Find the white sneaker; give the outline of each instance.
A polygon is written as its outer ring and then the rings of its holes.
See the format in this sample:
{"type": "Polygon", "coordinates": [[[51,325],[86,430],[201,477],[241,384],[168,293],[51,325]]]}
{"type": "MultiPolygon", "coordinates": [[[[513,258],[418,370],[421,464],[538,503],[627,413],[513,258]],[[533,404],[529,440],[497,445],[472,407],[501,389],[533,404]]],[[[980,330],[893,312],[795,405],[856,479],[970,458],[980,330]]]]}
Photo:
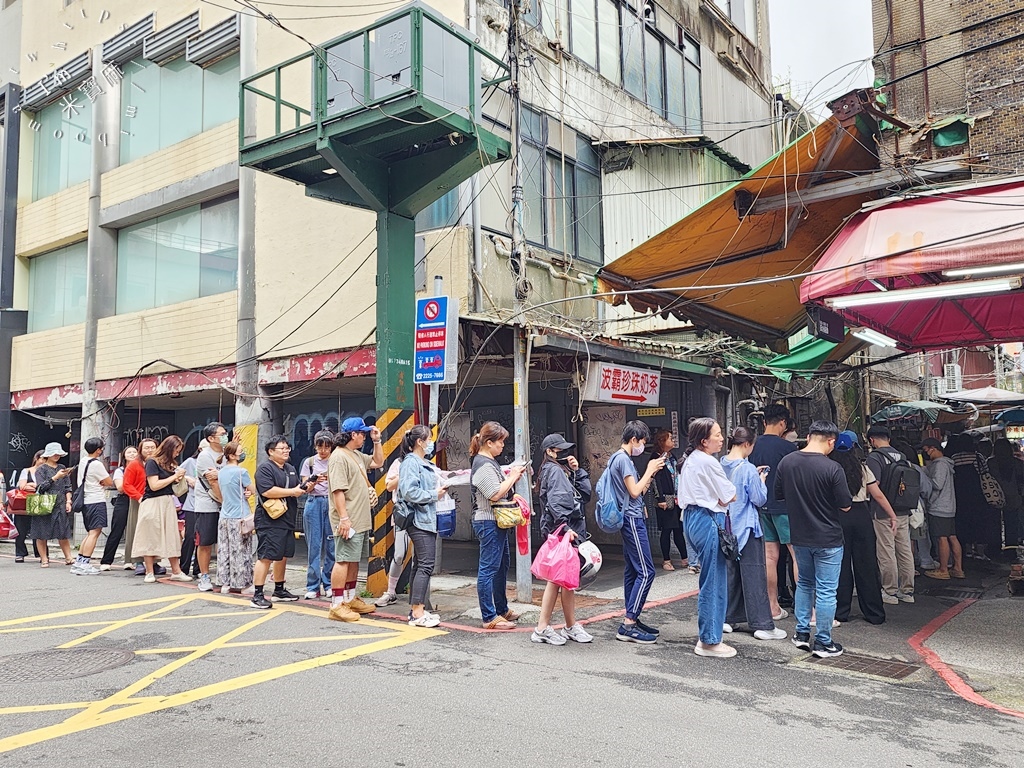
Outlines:
{"type": "Polygon", "coordinates": [[[111,569],[111,565],[109,564],[101,564],[99,570],[103,572],[110,571],[111,569]]]}
{"type": "Polygon", "coordinates": [[[756,630],[754,633],[754,637],[759,640],[780,640],[784,639],[788,636],[786,631],[780,628],[776,628],[771,630],[756,630]]]}
{"type": "Polygon", "coordinates": [[[779,621],[788,618],[790,615],[786,609],[780,608],[780,614],[773,616],[773,621],[779,621]]]}
{"type": "Polygon", "coordinates": [[[884,604],[895,605],[899,603],[899,598],[895,595],[891,595],[883,592],[882,596],[882,600],[884,604]]]}
{"type": "Polygon", "coordinates": [[[144,578],[144,583],[155,583],[156,579],[155,574],[147,573],[144,578]]]}
{"type": "MultiPolygon", "coordinates": [[[[214,588],[209,574],[200,574],[198,581],[198,590],[202,592],[212,592],[214,588]]],[[[178,581],[184,581],[181,579],[175,579],[173,575],[170,579],[178,581]]],[[[192,578],[188,576],[188,581],[192,581],[192,578]]],[[[183,571],[181,575],[187,575],[183,571]]]]}
{"type": "MultiPolygon", "coordinates": [[[[168,578],[169,581],[178,582],[193,582],[193,577],[183,572],[180,572],[176,574],[171,574],[168,578]]],[[[213,591],[212,583],[209,582],[209,577],[207,577],[207,581],[208,589],[202,590],[203,591],[213,591]]]]}
{"type": "Polygon", "coordinates": [[[304,599],[309,600],[315,600],[319,598],[319,591],[313,590],[305,592],[304,599]]]}
{"type": "Polygon", "coordinates": [[[393,593],[385,592],[374,603],[376,607],[384,607],[392,605],[397,602],[397,596],[393,593]]]}
{"type": "Polygon", "coordinates": [[[575,626],[563,628],[560,633],[567,639],[572,640],[578,643],[588,643],[592,642],[593,638],[578,622],[575,626]]]}
{"type": "Polygon", "coordinates": [[[531,642],[536,643],[546,643],[557,646],[566,645],[567,639],[564,635],[557,632],[549,626],[542,630],[534,630],[531,636],[531,642]]]}
{"type": "Polygon", "coordinates": [[[131,562],[125,562],[122,567],[122,570],[129,571],[135,571],[135,564],[131,562]]]}
{"type": "Polygon", "coordinates": [[[915,599],[913,593],[900,593],[898,592],[896,596],[898,601],[900,602],[912,604],[915,603],[915,599]]]}
{"type": "Polygon", "coordinates": [[[423,615],[418,618],[411,618],[407,621],[410,626],[427,628],[436,627],[440,623],[439,618],[437,615],[424,611],[423,615]]]}
{"type": "Polygon", "coordinates": [[[734,629],[732,625],[728,623],[724,623],[723,626],[723,633],[733,633],[734,629]]]}
{"type": "Polygon", "coordinates": [[[223,585],[220,589],[220,594],[224,594],[225,595],[230,594],[230,587],[226,585],[223,585]]]}

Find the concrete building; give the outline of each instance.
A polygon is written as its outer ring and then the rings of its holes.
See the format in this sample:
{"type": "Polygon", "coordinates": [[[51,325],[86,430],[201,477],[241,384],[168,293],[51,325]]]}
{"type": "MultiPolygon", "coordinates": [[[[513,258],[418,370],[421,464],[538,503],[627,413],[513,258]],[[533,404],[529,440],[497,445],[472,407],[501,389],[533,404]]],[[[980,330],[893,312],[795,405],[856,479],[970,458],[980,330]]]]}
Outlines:
{"type": "MultiPolygon", "coordinates": [[[[14,0],[0,12],[0,79],[11,80],[3,112],[6,134],[17,124],[17,196],[4,198],[3,285],[14,324],[10,358],[11,437],[2,465],[19,468],[48,439],[78,447],[83,434],[104,433],[113,449],[147,435],[179,434],[193,450],[201,427],[211,419],[252,427],[247,439],[282,431],[294,441],[296,461],[308,453],[317,428],[335,428],[346,415],[374,416],[374,216],[307,196],[302,187],[239,167],[238,81],[309,49],[302,38],[318,43],[367,24],[403,4],[367,8],[335,0],[274,7],[279,26],[234,2],[91,0],[14,0]]],[[[671,0],[638,4],[610,0],[539,0],[524,12],[530,60],[523,73],[524,181],[530,305],[588,294],[597,268],[678,219],[773,151],[767,11],[763,0],[671,0]]],[[[495,325],[508,319],[512,298],[506,249],[511,181],[507,165],[489,167],[420,215],[419,290],[440,274],[462,315],[460,385],[442,390],[451,464],[462,463],[471,427],[486,418],[511,419],[510,336],[495,325]]],[[[676,428],[714,401],[706,355],[714,343],[642,344],[617,334],[620,312],[588,299],[529,310],[532,332],[539,338],[530,379],[534,436],[558,429],[585,439],[577,417],[588,361],[608,360],[660,371],[666,383],[651,423],[676,428]]],[[[490,0],[434,0],[433,9],[470,30],[498,57],[504,56],[509,10],[490,0]]],[[[508,136],[508,94],[502,85],[486,95],[483,114],[496,133],[508,136]]],[[[300,103],[309,103],[309,79],[283,83],[300,103]]],[[[635,407],[616,406],[615,423],[635,417],[635,407]]],[[[258,111],[259,132],[273,133],[273,121],[258,111]]]]}

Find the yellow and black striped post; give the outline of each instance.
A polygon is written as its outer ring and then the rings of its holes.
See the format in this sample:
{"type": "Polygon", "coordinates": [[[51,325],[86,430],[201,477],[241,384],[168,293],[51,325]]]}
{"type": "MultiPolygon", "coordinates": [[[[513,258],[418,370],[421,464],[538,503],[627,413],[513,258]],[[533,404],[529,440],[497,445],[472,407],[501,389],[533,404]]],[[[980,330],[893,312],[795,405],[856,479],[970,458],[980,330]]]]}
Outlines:
{"type": "Polygon", "coordinates": [[[385,490],[385,478],[387,470],[399,456],[401,441],[405,434],[415,423],[414,411],[399,409],[387,409],[377,418],[376,425],[381,433],[384,463],[381,473],[374,486],[381,502],[374,514],[373,525],[374,543],[372,547],[368,565],[367,588],[375,597],[381,595],[387,587],[387,567],[394,550],[394,535],[392,519],[392,495],[385,490]]]}

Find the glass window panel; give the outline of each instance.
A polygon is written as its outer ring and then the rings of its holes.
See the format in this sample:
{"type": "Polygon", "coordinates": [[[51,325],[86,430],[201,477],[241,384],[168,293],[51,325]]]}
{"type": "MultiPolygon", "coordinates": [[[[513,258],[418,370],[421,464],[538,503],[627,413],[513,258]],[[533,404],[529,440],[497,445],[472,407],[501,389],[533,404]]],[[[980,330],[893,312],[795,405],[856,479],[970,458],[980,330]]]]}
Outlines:
{"type": "Polygon", "coordinates": [[[599,43],[599,71],[608,79],[617,85],[621,84],[620,37],[619,19],[618,10],[613,0],[597,0],[599,43]]]}
{"type": "MultiPolygon", "coordinates": [[[[62,189],[88,180],[90,175],[92,151],[92,103],[83,95],[75,91],[75,108],[64,111],[63,127],[64,135],[61,140],[62,154],[66,156],[65,175],[62,189]]],[[[60,108],[60,104],[54,106],[60,108]]]]}
{"type": "Polygon", "coordinates": [[[446,194],[416,215],[415,221],[416,231],[419,232],[451,226],[455,224],[458,219],[458,198],[459,188],[457,187],[449,190],[446,194]]]}
{"type": "Polygon", "coordinates": [[[573,0],[572,5],[571,26],[571,51],[575,57],[592,67],[596,68],[598,64],[597,57],[597,41],[595,0],[573,0]]]}
{"type": "Polygon", "coordinates": [[[702,133],[702,116],[701,97],[700,70],[690,62],[685,62],[684,79],[686,122],[686,131],[694,135],[702,133]]]}
{"type": "Polygon", "coordinates": [[[120,156],[122,165],[161,149],[160,136],[161,115],[160,110],[160,67],[148,61],[137,59],[123,65],[124,77],[122,81],[120,156]]]}
{"type": "Polygon", "coordinates": [[[629,10],[623,5],[622,10],[622,50],[623,72],[623,85],[628,92],[641,99],[645,99],[643,46],[643,23],[629,10]]]}
{"type": "Polygon", "coordinates": [[[652,31],[647,30],[645,34],[646,39],[644,48],[645,53],[646,91],[646,102],[654,111],[660,114],[664,113],[663,75],[664,69],[662,46],[661,40],[652,31]]]}
{"type": "Polygon", "coordinates": [[[757,0],[744,0],[744,8],[745,24],[744,33],[753,42],[757,43],[757,0]]]}
{"type": "Polygon", "coordinates": [[[157,227],[156,279],[155,306],[163,306],[193,299],[199,296],[199,271],[201,235],[201,221],[198,205],[159,218],[157,227]]]}
{"type": "Polygon", "coordinates": [[[555,9],[555,0],[533,0],[536,5],[541,6],[541,28],[544,35],[548,40],[556,40],[555,25],[556,14],[555,9]]]}
{"type": "Polygon", "coordinates": [[[683,43],[685,58],[690,61],[699,66],[700,62],[700,57],[699,46],[697,42],[687,35],[683,34],[683,43]]]}
{"type": "Polygon", "coordinates": [[[87,291],[87,243],[83,241],[65,249],[64,273],[63,277],[64,287],[64,302],[63,325],[71,325],[84,322],[86,315],[87,291]]]}
{"type": "Polygon", "coordinates": [[[521,111],[521,119],[520,123],[524,140],[540,145],[545,144],[544,126],[546,121],[544,115],[524,107],[521,111]]]}
{"type": "Polygon", "coordinates": [[[665,56],[666,88],[666,117],[672,123],[682,128],[686,128],[683,70],[683,55],[673,47],[666,45],[664,50],[665,56]]]}
{"type": "Polygon", "coordinates": [[[482,171],[477,178],[481,189],[480,198],[481,220],[483,228],[506,234],[510,233],[509,226],[509,210],[511,195],[511,177],[510,164],[506,162],[499,165],[493,165],[482,171]]]}
{"type": "Polygon", "coordinates": [[[62,165],[61,141],[53,137],[61,128],[61,114],[59,105],[52,105],[37,113],[36,119],[41,125],[40,129],[32,134],[34,139],[34,177],[33,200],[37,200],[55,193],[61,189],[62,165]]]}
{"type": "Polygon", "coordinates": [[[539,24],[540,17],[539,8],[539,3],[535,1],[527,4],[520,12],[520,17],[527,25],[535,27],[539,24]]]}
{"type": "Polygon", "coordinates": [[[234,55],[218,62],[203,70],[203,127],[204,131],[238,118],[239,110],[239,84],[240,80],[239,55],[234,55]]]}
{"type": "Polygon", "coordinates": [[[220,201],[203,204],[201,211],[201,239],[199,296],[210,296],[235,290],[237,286],[239,206],[237,196],[220,201]]]}
{"type": "Polygon", "coordinates": [[[546,178],[545,221],[547,232],[547,246],[558,253],[567,250],[571,253],[575,250],[572,229],[566,231],[567,219],[567,211],[571,212],[570,202],[567,198],[572,197],[572,164],[566,164],[563,186],[563,169],[561,157],[548,154],[546,158],[546,178]]]}
{"type": "Polygon", "coordinates": [[[157,219],[120,229],[118,235],[116,313],[121,314],[143,310],[154,306],[156,271],[157,219]]]}
{"type": "Polygon", "coordinates": [[[29,259],[29,284],[28,331],[33,332],[80,323],[85,320],[87,246],[85,241],[29,259]]]}
{"type": "Polygon", "coordinates": [[[524,209],[523,214],[524,226],[526,238],[532,242],[543,245],[544,241],[543,182],[542,151],[528,144],[524,144],[520,156],[524,198],[523,203],[524,209]]]}
{"type": "Polygon", "coordinates": [[[33,132],[34,143],[32,200],[37,200],[87,180],[90,172],[92,135],[91,131],[92,105],[83,95],[74,93],[67,98],[74,100],[51,105],[39,111],[34,117],[40,124],[39,130],[33,132]]]}
{"type": "Polygon", "coordinates": [[[603,256],[601,248],[601,189],[600,176],[578,167],[576,169],[575,214],[578,249],[577,256],[587,261],[599,264],[603,263],[603,256]]]}
{"type": "Polygon", "coordinates": [[[599,157],[589,138],[578,134],[576,145],[576,159],[577,165],[584,165],[594,170],[600,169],[600,162],[599,157]]]}
{"type": "Polygon", "coordinates": [[[181,57],[161,68],[160,91],[160,148],[169,147],[201,132],[203,123],[202,112],[203,70],[181,57]]]}

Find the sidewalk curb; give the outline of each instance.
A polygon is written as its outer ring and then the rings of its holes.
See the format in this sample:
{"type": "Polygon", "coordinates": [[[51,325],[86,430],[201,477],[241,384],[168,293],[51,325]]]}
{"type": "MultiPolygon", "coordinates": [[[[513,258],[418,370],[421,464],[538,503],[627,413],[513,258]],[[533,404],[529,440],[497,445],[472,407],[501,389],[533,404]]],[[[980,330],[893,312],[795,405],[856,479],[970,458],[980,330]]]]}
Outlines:
{"type": "Polygon", "coordinates": [[[953,692],[968,702],[1017,718],[1024,719],[1024,712],[1007,708],[990,701],[975,691],[950,667],[941,658],[937,653],[926,646],[925,642],[938,630],[978,600],[971,598],[956,604],[931,621],[907,640],[908,644],[953,692]]]}

